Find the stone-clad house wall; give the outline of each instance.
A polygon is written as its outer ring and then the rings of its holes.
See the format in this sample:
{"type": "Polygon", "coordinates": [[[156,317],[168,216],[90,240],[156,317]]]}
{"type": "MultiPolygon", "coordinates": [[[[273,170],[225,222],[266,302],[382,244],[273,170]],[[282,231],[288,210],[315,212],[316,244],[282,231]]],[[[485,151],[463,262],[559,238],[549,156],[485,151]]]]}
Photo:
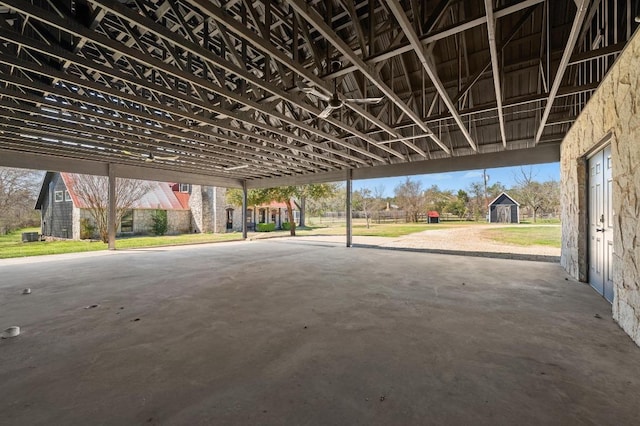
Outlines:
{"type": "MultiPolygon", "coordinates": [[[[189,210],[167,210],[167,235],[190,233],[191,229],[191,214],[189,210]]],[[[156,211],[155,209],[136,209],[134,211],[133,230],[134,234],[149,234],[153,228],[153,217],[156,211]]]]}
{"type": "MultiPolygon", "coordinates": [[[[188,210],[167,210],[167,235],[183,234],[191,232],[191,212],[188,210]]],[[[146,235],[152,233],[153,220],[152,218],[155,213],[156,209],[135,209],[133,221],[133,234],[138,235],[146,235]]],[[[73,236],[74,239],[81,239],[81,220],[86,219],[95,227],[95,222],[91,213],[88,209],[74,207],[73,214],[73,223],[74,221],[73,236]]],[[[92,238],[99,238],[96,230],[92,238]]],[[[120,235],[120,227],[116,232],[120,235]]]]}
{"type": "Polygon", "coordinates": [[[226,203],[225,199],[226,189],[224,188],[196,185],[192,185],[189,203],[193,219],[193,228],[195,232],[208,233],[206,232],[222,233],[226,232],[226,214],[225,207],[226,203]]]}
{"type": "Polygon", "coordinates": [[[637,31],[564,139],[561,148],[561,191],[562,245],[561,264],[572,276],[583,281],[587,280],[588,239],[587,224],[587,180],[586,155],[598,148],[602,141],[610,140],[612,151],[613,173],[614,239],[613,269],[614,273],[614,286],[613,317],[635,342],[640,345],[640,144],[640,32],[637,31]]]}

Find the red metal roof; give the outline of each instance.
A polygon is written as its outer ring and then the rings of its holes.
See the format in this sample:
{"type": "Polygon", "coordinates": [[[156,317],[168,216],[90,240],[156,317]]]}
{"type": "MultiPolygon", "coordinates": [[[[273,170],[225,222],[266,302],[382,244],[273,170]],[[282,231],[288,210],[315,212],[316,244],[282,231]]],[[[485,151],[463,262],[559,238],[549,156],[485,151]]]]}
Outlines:
{"type": "Polygon", "coordinates": [[[189,205],[190,194],[185,192],[173,191],[174,194],[178,200],[182,208],[186,210],[190,208],[189,205]]]}
{"type": "MultiPolygon", "coordinates": [[[[188,204],[189,194],[185,193],[174,192],[170,184],[165,182],[145,181],[141,181],[150,186],[149,191],[139,200],[133,206],[134,209],[152,209],[175,210],[189,210],[188,204]]],[[[79,208],[87,208],[73,188],[73,174],[67,173],[61,173],[61,176],[72,198],[74,205],[79,208]]]]}
{"type": "Polygon", "coordinates": [[[439,217],[439,213],[436,211],[428,211],[427,215],[429,216],[427,217],[439,217]]]}

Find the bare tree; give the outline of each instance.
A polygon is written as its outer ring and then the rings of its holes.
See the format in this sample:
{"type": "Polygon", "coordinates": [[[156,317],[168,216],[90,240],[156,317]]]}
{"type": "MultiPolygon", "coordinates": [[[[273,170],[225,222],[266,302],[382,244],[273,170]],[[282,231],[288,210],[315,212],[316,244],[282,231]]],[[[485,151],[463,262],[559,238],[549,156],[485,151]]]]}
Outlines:
{"type": "Polygon", "coordinates": [[[379,185],[372,190],[372,201],[371,210],[375,215],[379,224],[380,222],[380,213],[384,210],[386,206],[384,194],[385,194],[385,188],[383,185],[379,185]]]}
{"type": "Polygon", "coordinates": [[[366,226],[368,230],[370,227],[370,223],[373,205],[374,203],[374,198],[370,189],[366,188],[362,188],[353,193],[353,207],[363,212],[366,220],[366,226]]]}
{"type": "Polygon", "coordinates": [[[545,191],[542,185],[533,178],[535,178],[531,166],[527,169],[521,167],[518,173],[514,176],[516,184],[516,192],[520,202],[525,207],[530,208],[533,216],[533,222],[535,223],[537,219],[537,213],[543,206],[545,202],[545,191]]]}
{"type": "MultiPolygon", "coordinates": [[[[86,206],[95,222],[96,227],[103,242],[108,242],[108,236],[109,232],[108,225],[108,200],[109,186],[107,177],[101,176],[73,174],[70,181],[73,190],[86,206]]],[[[145,196],[150,189],[149,185],[143,181],[121,178],[116,178],[115,198],[116,212],[116,219],[114,225],[114,232],[126,211],[132,209],[136,202],[145,196]]]]}
{"type": "Polygon", "coordinates": [[[32,171],[20,169],[0,167],[0,235],[5,234],[21,227],[37,225],[37,214],[34,208],[40,177],[38,173],[32,171]]]}
{"type": "Polygon", "coordinates": [[[467,207],[469,211],[473,217],[476,221],[486,214],[485,210],[486,202],[485,204],[486,196],[485,198],[486,190],[484,184],[481,182],[474,182],[470,184],[467,193],[470,195],[469,200],[467,207]]]}
{"type": "Polygon", "coordinates": [[[404,183],[399,185],[394,189],[396,201],[404,210],[409,221],[418,222],[419,214],[423,212],[426,208],[426,203],[420,181],[414,181],[407,177],[404,183]]]}

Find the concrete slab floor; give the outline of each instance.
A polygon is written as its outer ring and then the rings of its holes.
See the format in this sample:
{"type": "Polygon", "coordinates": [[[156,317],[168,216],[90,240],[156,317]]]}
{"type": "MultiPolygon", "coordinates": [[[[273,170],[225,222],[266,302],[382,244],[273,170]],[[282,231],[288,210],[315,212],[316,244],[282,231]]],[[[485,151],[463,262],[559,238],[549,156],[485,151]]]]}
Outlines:
{"type": "Polygon", "coordinates": [[[0,262],[0,330],[12,325],[22,326],[22,335],[0,341],[0,425],[90,425],[160,424],[175,425],[293,424],[297,425],[524,424],[637,424],[640,417],[640,349],[610,320],[610,306],[587,286],[568,279],[558,264],[357,248],[326,243],[269,240],[176,248],[122,251],[99,256],[75,256],[0,262]],[[32,295],[20,295],[24,287],[32,287],[32,295]]]}

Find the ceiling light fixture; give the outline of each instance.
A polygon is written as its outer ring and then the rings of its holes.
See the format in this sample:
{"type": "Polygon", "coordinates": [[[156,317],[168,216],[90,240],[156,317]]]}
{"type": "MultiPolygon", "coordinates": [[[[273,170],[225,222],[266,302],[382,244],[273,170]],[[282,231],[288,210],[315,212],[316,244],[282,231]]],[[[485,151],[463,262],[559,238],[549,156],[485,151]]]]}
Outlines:
{"type": "Polygon", "coordinates": [[[246,168],[250,166],[248,164],[244,164],[244,165],[233,166],[229,167],[226,167],[222,170],[227,171],[231,171],[246,168]]]}

